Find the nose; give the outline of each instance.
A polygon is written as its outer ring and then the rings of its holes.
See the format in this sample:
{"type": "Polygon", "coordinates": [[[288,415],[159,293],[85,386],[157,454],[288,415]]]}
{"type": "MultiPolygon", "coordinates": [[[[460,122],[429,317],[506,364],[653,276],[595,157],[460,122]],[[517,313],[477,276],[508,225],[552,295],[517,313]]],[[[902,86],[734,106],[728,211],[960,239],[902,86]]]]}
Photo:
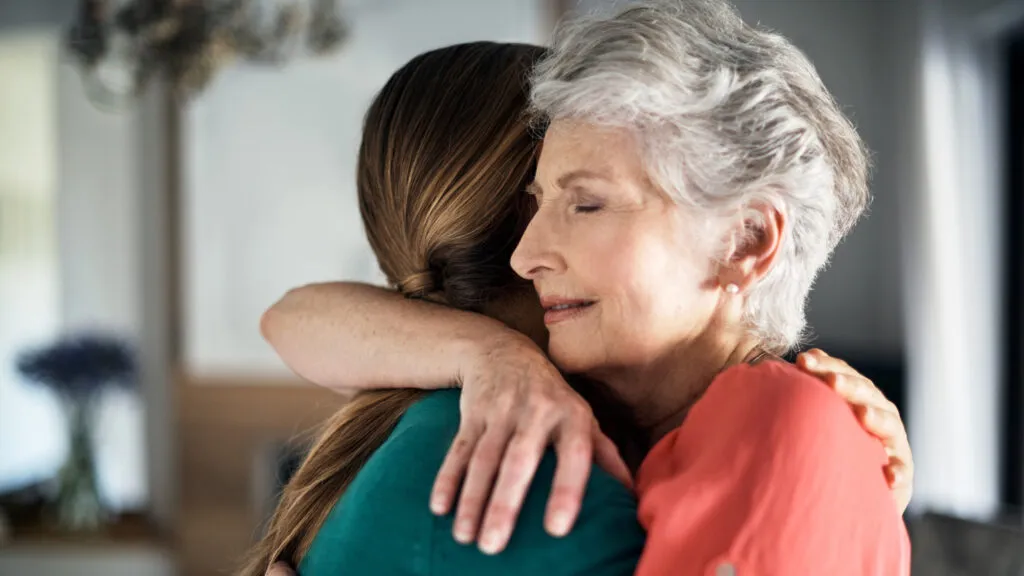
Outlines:
{"type": "Polygon", "coordinates": [[[564,261],[559,254],[557,248],[557,232],[554,228],[552,219],[545,216],[544,210],[539,210],[530,221],[518,245],[512,255],[510,263],[513,269],[518,275],[527,280],[533,281],[548,273],[559,270],[564,268],[564,261]]]}

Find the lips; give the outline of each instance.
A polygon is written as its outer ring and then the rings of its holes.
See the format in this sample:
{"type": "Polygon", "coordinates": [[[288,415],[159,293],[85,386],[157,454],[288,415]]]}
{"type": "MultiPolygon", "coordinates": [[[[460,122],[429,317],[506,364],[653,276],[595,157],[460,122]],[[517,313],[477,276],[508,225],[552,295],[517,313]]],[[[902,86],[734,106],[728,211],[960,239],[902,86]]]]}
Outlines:
{"type": "Polygon", "coordinates": [[[577,299],[549,298],[542,298],[541,303],[545,311],[544,320],[546,325],[554,324],[576,318],[588,311],[596,302],[591,300],[577,299]]]}

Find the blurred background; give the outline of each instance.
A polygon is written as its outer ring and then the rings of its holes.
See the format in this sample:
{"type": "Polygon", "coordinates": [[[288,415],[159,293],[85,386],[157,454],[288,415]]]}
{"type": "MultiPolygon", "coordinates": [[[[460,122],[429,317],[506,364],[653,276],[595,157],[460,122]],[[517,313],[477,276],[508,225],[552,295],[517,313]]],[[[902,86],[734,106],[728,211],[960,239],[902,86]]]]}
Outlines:
{"type": "MultiPolygon", "coordinates": [[[[332,279],[381,280],[358,219],[353,170],[361,118],[371,97],[398,66],[424,50],[470,39],[544,43],[558,17],[599,6],[604,0],[177,0],[0,0],[0,574],[110,574],[203,576],[230,572],[256,533],[297,450],[296,438],[338,408],[341,399],[298,381],[279,362],[257,333],[260,313],[291,286],[332,279]]],[[[744,17],[783,32],[809,55],[874,152],[874,200],[869,216],[841,247],[811,296],[814,343],[871,376],[902,409],[916,457],[916,492],[907,517],[915,544],[914,574],[1023,574],[1024,320],[1024,2],[1017,0],[736,0],[744,17]]]]}

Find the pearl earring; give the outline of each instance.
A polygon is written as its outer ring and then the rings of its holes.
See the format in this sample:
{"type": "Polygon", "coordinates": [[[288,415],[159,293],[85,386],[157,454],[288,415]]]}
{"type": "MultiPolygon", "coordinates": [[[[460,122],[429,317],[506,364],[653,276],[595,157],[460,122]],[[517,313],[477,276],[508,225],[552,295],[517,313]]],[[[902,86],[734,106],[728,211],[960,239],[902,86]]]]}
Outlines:
{"type": "Polygon", "coordinates": [[[730,283],[726,285],[725,290],[728,293],[733,295],[738,294],[740,290],[738,285],[734,283],[730,283]]]}

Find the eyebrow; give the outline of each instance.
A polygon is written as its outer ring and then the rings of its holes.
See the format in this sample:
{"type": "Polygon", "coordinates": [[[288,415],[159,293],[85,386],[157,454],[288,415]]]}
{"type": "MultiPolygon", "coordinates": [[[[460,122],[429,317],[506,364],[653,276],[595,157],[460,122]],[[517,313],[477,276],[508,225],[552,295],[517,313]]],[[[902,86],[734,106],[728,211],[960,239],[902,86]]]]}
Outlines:
{"type": "MultiPolygon", "coordinates": [[[[567,187],[576,180],[587,179],[592,179],[610,181],[611,179],[608,175],[596,171],[584,169],[580,169],[571,171],[559,177],[556,183],[558,187],[563,189],[567,187]]],[[[543,189],[535,180],[526,185],[525,193],[535,196],[543,196],[543,189]]]]}
{"type": "Polygon", "coordinates": [[[564,189],[575,180],[584,179],[595,179],[608,181],[612,179],[604,173],[585,169],[571,171],[561,176],[556,182],[559,187],[564,189]]]}

